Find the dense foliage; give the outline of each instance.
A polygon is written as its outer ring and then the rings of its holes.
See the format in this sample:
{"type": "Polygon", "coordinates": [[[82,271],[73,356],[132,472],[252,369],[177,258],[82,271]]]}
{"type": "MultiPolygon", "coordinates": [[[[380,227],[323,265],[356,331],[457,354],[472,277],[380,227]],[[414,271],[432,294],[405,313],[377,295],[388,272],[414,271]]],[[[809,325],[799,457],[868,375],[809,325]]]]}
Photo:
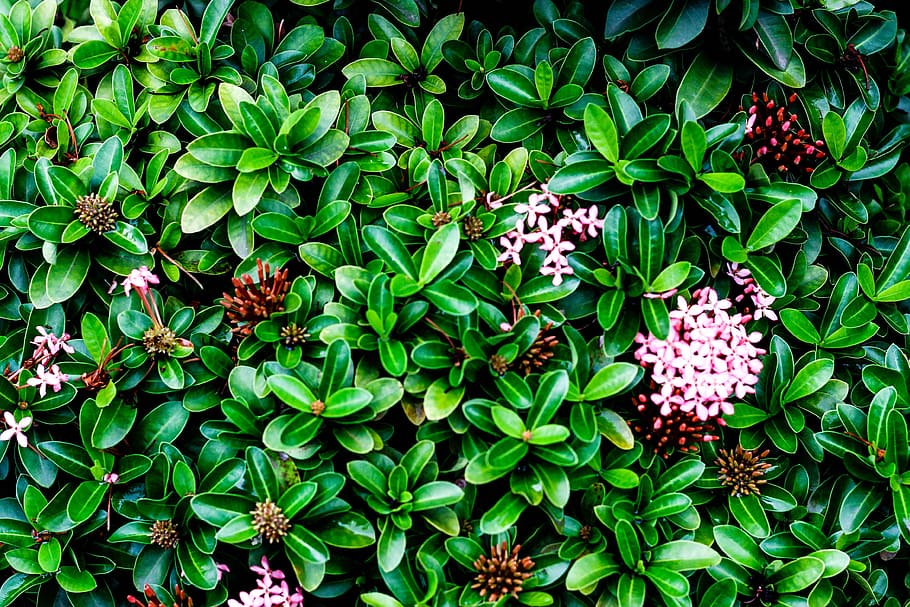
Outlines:
{"type": "Polygon", "coordinates": [[[185,0],[0,0],[0,571],[0,606],[261,605],[471,606],[485,603],[568,607],[910,605],[910,464],[907,336],[910,332],[910,165],[902,155],[910,137],[910,40],[887,4],[855,0],[560,0],[461,2],[450,0],[185,0]]]}

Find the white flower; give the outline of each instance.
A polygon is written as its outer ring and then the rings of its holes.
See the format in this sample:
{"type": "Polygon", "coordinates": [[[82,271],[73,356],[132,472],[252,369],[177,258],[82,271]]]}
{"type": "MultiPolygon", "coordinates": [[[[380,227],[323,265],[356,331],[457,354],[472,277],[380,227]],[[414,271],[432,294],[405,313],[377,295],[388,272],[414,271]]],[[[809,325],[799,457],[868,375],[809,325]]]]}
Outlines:
{"type": "Polygon", "coordinates": [[[6,411],[3,416],[7,427],[0,435],[0,441],[9,441],[15,436],[20,447],[25,448],[28,444],[26,435],[22,432],[31,425],[32,417],[23,417],[18,423],[10,411],[6,411]]]}

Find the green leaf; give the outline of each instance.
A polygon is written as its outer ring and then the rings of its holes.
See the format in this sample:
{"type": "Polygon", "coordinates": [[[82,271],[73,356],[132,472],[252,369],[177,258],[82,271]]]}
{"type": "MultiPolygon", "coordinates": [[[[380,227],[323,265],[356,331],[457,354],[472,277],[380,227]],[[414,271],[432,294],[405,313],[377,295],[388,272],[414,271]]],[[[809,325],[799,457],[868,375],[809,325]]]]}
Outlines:
{"type": "Polygon", "coordinates": [[[614,531],[616,538],[617,547],[624,564],[630,569],[635,570],[638,563],[641,557],[641,548],[637,533],[630,522],[621,518],[616,524],[614,531]]]}
{"type": "Polygon", "coordinates": [[[187,233],[195,233],[200,232],[213,225],[223,218],[233,207],[232,194],[231,190],[221,187],[209,186],[191,198],[183,210],[181,217],[181,226],[183,231],[187,233]]]}
{"type": "Polygon", "coordinates": [[[839,160],[843,157],[847,136],[845,123],[840,115],[832,110],[826,113],[823,119],[822,125],[824,140],[832,156],[835,160],[839,160]]]}
{"type": "Polygon", "coordinates": [[[583,590],[593,587],[601,580],[619,573],[620,567],[607,552],[598,552],[585,555],[573,563],[567,574],[566,581],[566,588],[571,591],[583,590]]]}
{"type": "Polygon", "coordinates": [[[583,391],[581,399],[585,401],[591,401],[600,400],[611,397],[622,392],[628,388],[639,378],[639,366],[628,363],[620,362],[608,365],[599,370],[591,379],[583,391]]]}
{"type": "Polygon", "coordinates": [[[705,152],[707,148],[707,139],[703,128],[696,121],[688,121],[683,124],[681,132],[681,146],[684,157],[693,171],[700,172],[703,164],[705,152]]]}
{"type": "Polygon", "coordinates": [[[711,548],[701,543],[685,540],[677,540],[658,545],[652,550],[648,565],[664,567],[674,571],[687,571],[711,567],[720,563],[721,557],[711,548]]]}
{"type": "Polygon", "coordinates": [[[67,565],[61,567],[56,576],[56,580],[62,589],[70,593],[84,593],[93,590],[97,587],[97,582],[88,570],[80,570],[75,566],[67,565]]]}
{"type": "Polygon", "coordinates": [[[765,557],[758,545],[752,537],[738,527],[731,525],[719,525],[714,528],[714,535],[718,548],[734,561],[740,565],[754,571],[763,571],[766,563],[765,557]]]}
{"type": "Polygon", "coordinates": [[[67,504],[67,515],[73,522],[78,523],[84,522],[97,512],[100,505],[109,486],[108,484],[97,481],[86,481],[79,484],[71,496],[67,504]]]}
{"type": "Polygon", "coordinates": [[[428,420],[435,421],[444,419],[450,416],[458,407],[465,393],[465,386],[454,387],[450,386],[447,378],[441,377],[432,382],[428,388],[424,397],[423,407],[428,420]]]}
{"type": "Polygon", "coordinates": [[[67,248],[59,251],[55,263],[49,267],[47,278],[47,294],[51,301],[58,303],[69,301],[80,289],[88,274],[91,263],[91,256],[88,250],[67,248]]]}
{"type": "Polygon", "coordinates": [[[619,159],[619,142],[618,133],[614,122],[607,112],[599,106],[593,103],[586,106],[584,114],[584,121],[585,133],[596,149],[611,163],[616,163],[619,159]]]}
{"type": "Polygon", "coordinates": [[[429,240],[423,254],[419,272],[419,284],[423,286],[431,281],[451,263],[457,253],[460,241],[460,233],[458,225],[454,223],[449,223],[436,230],[429,240]]]}
{"type": "Polygon", "coordinates": [[[833,360],[825,358],[810,362],[798,372],[783,395],[781,403],[785,404],[813,394],[822,388],[833,376],[835,366],[833,360]]]}
{"type": "Polygon", "coordinates": [[[799,340],[809,344],[816,345],[821,341],[821,337],[818,331],[802,312],[788,308],[779,312],[780,319],[785,328],[799,340]]]}
{"type": "Polygon", "coordinates": [[[362,58],[354,61],[343,68],[342,72],[349,80],[359,75],[365,78],[367,86],[374,87],[382,87],[395,85],[403,83],[402,76],[408,72],[399,65],[386,59],[376,58],[362,58]]]}
{"type": "Polygon", "coordinates": [[[774,584],[774,588],[777,592],[784,593],[797,592],[809,587],[821,578],[825,571],[825,564],[821,559],[809,556],[805,556],[788,563],[769,576],[769,581],[774,584]]]}
{"type": "Polygon", "coordinates": [[[432,72],[443,59],[443,47],[446,42],[458,39],[461,35],[465,21],[465,15],[462,11],[454,14],[448,15],[437,20],[424,41],[421,51],[420,61],[424,69],[428,72],[432,72]]]}
{"type": "Polygon", "coordinates": [[[741,191],[745,186],[745,179],[737,173],[729,172],[715,172],[713,173],[704,173],[697,176],[697,179],[704,183],[716,192],[725,193],[733,193],[741,191]]]}
{"type": "Polygon", "coordinates": [[[710,4],[709,0],[674,0],[673,5],[664,14],[657,26],[655,37],[659,49],[676,49],[690,42],[700,34],[706,26],[710,4]]]}
{"type": "Polygon", "coordinates": [[[791,199],[779,203],[771,207],[761,218],[757,223],[746,244],[747,248],[751,251],[755,251],[775,243],[786,237],[799,223],[802,213],[802,204],[799,200],[791,199]]]}
{"type": "Polygon", "coordinates": [[[369,225],[364,227],[362,233],[363,239],[374,253],[379,257],[394,271],[404,274],[414,280],[418,280],[418,272],[411,257],[403,243],[396,234],[387,229],[380,226],[369,225]]]}
{"type": "Polygon", "coordinates": [[[558,169],[549,182],[548,186],[551,192],[562,195],[583,193],[596,187],[608,181],[614,177],[615,171],[608,163],[602,160],[584,160],[567,165],[558,169]]]}
{"type": "Polygon", "coordinates": [[[493,534],[502,533],[513,527],[528,505],[527,501],[520,496],[510,493],[506,493],[490,508],[485,512],[481,519],[480,526],[481,532],[485,534],[493,534]]]}
{"type": "Polygon", "coordinates": [[[758,497],[754,495],[736,497],[730,496],[728,499],[729,508],[735,519],[745,531],[754,537],[761,538],[767,538],[770,534],[770,525],[758,497]]]}
{"type": "Polygon", "coordinates": [[[686,72],[677,91],[675,107],[678,109],[682,101],[686,101],[697,119],[706,115],[721,103],[729,91],[733,80],[733,69],[729,63],[716,61],[706,53],[700,53],[694,60],[686,72]]]}

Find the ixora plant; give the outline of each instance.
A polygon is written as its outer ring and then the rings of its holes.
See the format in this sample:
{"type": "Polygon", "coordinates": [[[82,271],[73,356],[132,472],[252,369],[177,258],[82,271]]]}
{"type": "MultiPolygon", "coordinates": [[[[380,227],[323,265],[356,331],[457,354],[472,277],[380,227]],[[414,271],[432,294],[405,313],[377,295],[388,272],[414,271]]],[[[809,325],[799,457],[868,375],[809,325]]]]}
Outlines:
{"type": "Polygon", "coordinates": [[[516,605],[574,607],[907,607],[910,603],[910,184],[910,39],[891,2],[872,0],[533,0],[527,3],[389,0],[0,0],[0,607],[467,607],[516,605]]]}

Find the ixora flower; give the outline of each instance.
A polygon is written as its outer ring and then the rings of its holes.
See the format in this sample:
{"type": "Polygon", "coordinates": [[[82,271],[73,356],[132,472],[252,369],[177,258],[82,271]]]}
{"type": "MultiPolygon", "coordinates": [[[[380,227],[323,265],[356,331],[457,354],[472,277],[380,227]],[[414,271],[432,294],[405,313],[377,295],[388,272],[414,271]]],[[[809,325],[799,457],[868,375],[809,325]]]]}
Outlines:
{"type": "Polygon", "coordinates": [[[691,448],[691,442],[703,442],[716,439],[711,433],[714,424],[725,425],[721,415],[733,413],[732,399],[742,399],[753,391],[763,364],[759,357],[766,352],[754,344],[762,338],[759,332],[748,333],[745,326],[752,316],[731,312],[733,301],[719,298],[715,290],[707,287],[694,291],[692,304],[679,296],[676,309],[670,313],[670,333],[664,341],[651,334],[635,336],[640,345],[634,356],[649,373],[650,394],[638,396],[635,402],[647,423],[634,428],[657,445],[657,451],[672,447],[691,448]]]}
{"type": "Polygon", "coordinates": [[[299,607],[303,605],[302,589],[298,586],[292,594],[281,569],[272,569],[269,564],[267,558],[263,555],[260,566],[254,565],[249,568],[261,578],[256,582],[257,587],[249,592],[240,592],[239,599],[228,599],[227,607],[299,607]]]}
{"type": "Polygon", "coordinates": [[[227,309],[226,313],[233,326],[232,331],[242,337],[250,335],[258,322],[269,318],[272,313],[284,311],[284,300],[290,286],[287,280],[287,269],[277,270],[272,276],[270,265],[257,258],[257,270],[259,282],[255,283],[250,274],[244,274],[239,278],[232,279],[235,291],[233,296],[225,293],[221,304],[227,309]]]}
{"type": "Polygon", "coordinates": [[[742,305],[745,314],[750,314],[753,319],[758,320],[762,318],[777,321],[779,316],[770,308],[776,298],[765,292],[756,282],[748,268],[740,266],[736,263],[727,263],[727,273],[735,284],[742,288],[742,292],[734,297],[735,302],[742,305]],[[747,302],[743,304],[747,298],[751,304],[747,302]]]}
{"type": "Polygon", "coordinates": [[[496,261],[521,265],[520,253],[526,243],[534,243],[547,254],[540,270],[541,275],[552,276],[553,285],[558,287],[563,281],[563,276],[575,274],[573,268],[569,265],[566,254],[574,250],[577,242],[597,237],[603,226],[603,220],[597,218],[599,211],[596,205],[572,209],[568,207],[568,197],[552,194],[545,183],[540,185],[541,193],[529,194],[528,202],[515,205],[515,212],[524,216],[515,222],[515,228],[500,238],[500,245],[503,250],[496,261]]]}
{"type": "Polygon", "coordinates": [[[68,375],[61,372],[58,365],[54,364],[47,368],[43,364],[38,364],[36,371],[36,376],[28,379],[26,384],[30,386],[37,386],[41,397],[45,397],[48,387],[52,388],[54,392],[58,392],[62,389],[62,384],[68,381],[68,375]]]}
{"type": "Polygon", "coordinates": [[[516,544],[510,551],[507,542],[492,546],[490,556],[482,555],[473,563],[474,569],[478,572],[471,587],[478,591],[479,595],[489,602],[496,602],[501,598],[509,596],[516,599],[522,590],[524,582],[532,575],[531,571],[535,564],[528,556],[522,557],[518,556],[522,545],[516,544]]]}
{"type": "Polygon", "coordinates": [[[7,427],[0,435],[0,441],[10,441],[15,438],[20,447],[25,448],[28,444],[27,438],[24,432],[32,423],[32,416],[24,417],[17,422],[11,411],[5,411],[3,417],[5,423],[7,427]]]}
{"type": "MultiPolygon", "coordinates": [[[[785,106],[779,105],[765,93],[752,93],[752,104],[748,110],[749,117],[746,124],[745,135],[753,144],[755,156],[753,162],[760,163],[769,169],[784,173],[798,172],[811,173],[815,167],[826,155],[822,148],[826,146],[822,140],[812,140],[811,135],[796,125],[797,115],[789,112],[785,106]]],[[[789,103],[795,102],[797,98],[795,93],[788,98],[789,103]]]]}

